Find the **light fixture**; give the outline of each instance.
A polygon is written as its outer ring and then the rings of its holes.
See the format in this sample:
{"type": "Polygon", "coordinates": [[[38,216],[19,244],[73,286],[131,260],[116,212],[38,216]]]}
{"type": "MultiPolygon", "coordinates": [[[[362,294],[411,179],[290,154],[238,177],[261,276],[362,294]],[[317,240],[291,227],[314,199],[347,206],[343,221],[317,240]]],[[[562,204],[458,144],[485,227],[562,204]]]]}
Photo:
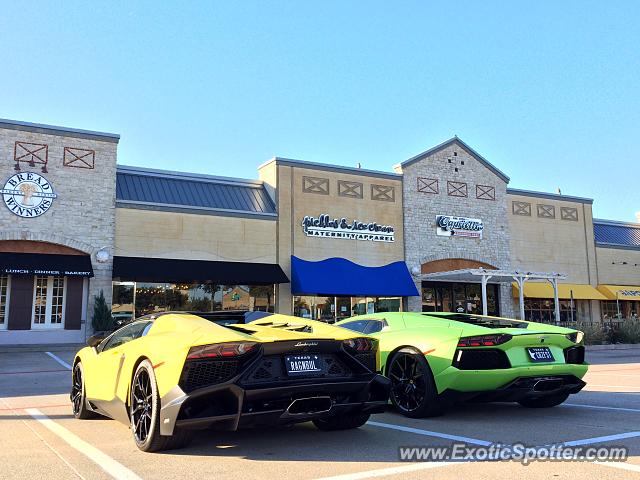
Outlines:
{"type": "Polygon", "coordinates": [[[110,255],[107,247],[101,247],[95,254],[95,258],[98,263],[105,263],[109,261],[110,257],[110,255]]]}

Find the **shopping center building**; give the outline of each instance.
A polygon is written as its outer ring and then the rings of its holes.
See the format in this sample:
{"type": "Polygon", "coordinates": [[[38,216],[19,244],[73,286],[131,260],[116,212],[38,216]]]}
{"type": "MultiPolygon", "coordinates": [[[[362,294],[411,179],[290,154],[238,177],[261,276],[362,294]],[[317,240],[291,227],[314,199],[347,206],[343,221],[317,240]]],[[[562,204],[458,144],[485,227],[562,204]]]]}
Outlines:
{"type": "MultiPolygon", "coordinates": [[[[553,283],[532,279],[541,272],[558,280],[559,321],[595,322],[636,315],[640,306],[640,224],[592,219],[592,199],[509,188],[509,176],[457,137],[402,162],[389,161],[390,171],[378,171],[275,157],[257,168],[257,179],[242,179],[126,166],[117,164],[118,135],[0,119],[0,173],[3,203],[0,207],[0,344],[83,342],[91,332],[91,318],[96,295],[103,293],[117,320],[164,310],[211,311],[264,310],[329,321],[375,311],[454,311],[518,317],[521,293],[527,319],[551,322],[556,320],[553,283]],[[530,281],[515,284],[515,278],[531,277],[530,281]]],[[[211,174],[224,173],[222,166],[211,174]]]]}

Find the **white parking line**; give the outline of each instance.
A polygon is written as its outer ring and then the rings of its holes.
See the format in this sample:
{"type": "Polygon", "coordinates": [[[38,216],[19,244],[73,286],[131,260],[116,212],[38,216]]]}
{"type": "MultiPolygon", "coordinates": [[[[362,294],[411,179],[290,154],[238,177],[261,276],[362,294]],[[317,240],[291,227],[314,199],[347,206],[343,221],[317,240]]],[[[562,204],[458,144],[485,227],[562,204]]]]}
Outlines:
{"type": "Polygon", "coordinates": [[[45,352],[46,354],[58,363],[67,369],[70,370],[72,369],[71,365],[70,365],[59,357],[54,354],[50,352],[45,352]]]}
{"type": "Polygon", "coordinates": [[[626,432],[624,433],[605,436],[602,436],[585,439],[566,442],[561,442],[565,446],[577,446],[593,444],[606,442],[623,439],[631,438],[640,437],[640,431],[635,431],[631,432],[626,432]]]}
{"type": "Polygon", "coordinates": [[[316,480],[360,480],[372,478],[376,478],[393,475],[418,471],[428,469],[441,467],[465,463],[466,462],[426,462],[414,464],[405,465],[361,472],[359,472],[328,477],[323,477],[316,480]]]}
{"type": "Polygon", "coordinates": [[[368,420],[367,425],[401,431],[415,434],[464,442],[470,444],[484,446],[490,446],[493,442],[486,441],[462,436],[448,434],[420,429],[398,425],[383,423],[368,420]]]}
{"type": "Polygon", "coordinates": [[[640,472],[640,465],[631,464],[627,463],[619,462],[605,462],[595,461],[591,462],[597,465],[609,467],[616,468],[624,470],[636,472],[640,472]]]}
{"type": "Polygon", "coordinates": [[[636,390],[640,391],[640,387],[636,386],[622,385],[615,385],[597,384],[593,384],[589,383],[588,382],[587,387],[601,387],[610,388],[627,389],[636,390]]]}
{"type": "Polygon", "coordinates": [[[563,406],[580,407],[584,408],[597,409],[617,411],[640,413],[640,409],[629,408],[621,407],[612,407],[592,405],[568,403],[564,403],[563,406]]]}
{"type": "Polygon", "coordinates": [[[116,480],[142,480],[140,477],[123,465],[77,436],[49,418],[37,409],[33,408],[25,409],[28,414],[79,452],[86,456],[116,480]]]}

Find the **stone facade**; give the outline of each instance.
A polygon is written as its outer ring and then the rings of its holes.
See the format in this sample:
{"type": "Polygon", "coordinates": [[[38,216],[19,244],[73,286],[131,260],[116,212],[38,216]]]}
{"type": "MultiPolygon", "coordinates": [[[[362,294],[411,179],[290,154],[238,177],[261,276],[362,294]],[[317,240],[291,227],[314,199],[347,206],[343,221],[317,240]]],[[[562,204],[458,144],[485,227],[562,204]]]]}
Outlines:
{"type": "MultiPolygon", "coordinates": [[[[70,247],[90,255],[95,276],[89,280],[87,304],[83,327],[89,324],[93,305],[93,297],[102,290],[109,303],[111,298],[112,264],[115,240],[115,185],[118,135],[104,134],[15,122],[0,121],[0,177],[3,185],[8,178],[17,173],[33,172],[43,176],[50,182],[57,197],[47,212],[35,218],[23,218],[12,213],[4,204],[0,205],[0,240],[28,240],[53,243],[70,247]],[[109,252],[109,260],[103,264],[96,261],[95,252],[104,248],[109,252]],[[36,151],[36,157],[32,157],[27,151],[41,148],[33,145],[47,146],[36,151]]],[[[82,328],[80,332],[58,330],[45,333],[52,337],[46,341],[83,341],[87,332],[82,328]],[[72,335],[83,338],[67,338],[72,335]]],[[[30,331],[10,332],[14,338],[10,343],[31,343],[27,337],[18,339],[16,335],[29,336],[30,331]]],[[[43,332],[37,332],[41,342],[43,332]]]]}
{"type": "MultiPolygon", "coordinates": [[[[403,173],[405,260],[411,272],[417,274],[425,263],[436,260],[457,258],[477,261],[502,269],[509,269],[510,262],[509,228],[507,214],[507,188],[508,178],[493,168],[481,157],[459,140],[455,138],[396,167],[396,171],[403,173]],[[436,215],[446,215],[482,219],[484,226],[482,238],[465,238],[438,236],[436,232],[436,215]]],[[[510,285],[503,285],[500,290],[500,313],[508,317],[513,314],[510,285]]],[[[409,310],[421,311],[421,298],[411,297],[409,301],[409,310]]],[[[415,274],[415,285],[421,290],[421,279],[415,274]]]]}

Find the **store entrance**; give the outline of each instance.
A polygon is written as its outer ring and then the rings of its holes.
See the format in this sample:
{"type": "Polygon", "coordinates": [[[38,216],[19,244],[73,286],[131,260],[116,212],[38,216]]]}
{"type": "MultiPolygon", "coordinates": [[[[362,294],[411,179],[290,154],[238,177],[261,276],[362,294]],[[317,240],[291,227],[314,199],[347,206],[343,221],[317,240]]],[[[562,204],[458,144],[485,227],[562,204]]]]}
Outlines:
{"type": "MultiPolygon", "coordinates": [[[[451,312],[481,314],[483,313],[481,284],[476,283],[437,282],[422,281],[422,312],[451,312]]],[[[493,316],[499,316],[499,289],[497,284],[487,284],[487,299],[488,315],[493,316]]]]}

